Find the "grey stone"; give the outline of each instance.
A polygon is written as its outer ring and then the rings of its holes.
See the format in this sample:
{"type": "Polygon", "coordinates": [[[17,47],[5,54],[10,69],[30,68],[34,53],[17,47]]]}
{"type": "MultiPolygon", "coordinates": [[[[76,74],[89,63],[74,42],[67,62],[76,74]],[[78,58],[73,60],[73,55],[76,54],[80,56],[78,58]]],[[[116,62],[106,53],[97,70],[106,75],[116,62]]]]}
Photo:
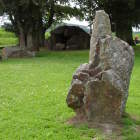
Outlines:
{"type": "Polygon", "coordinates": [[[127,102],[129,86],[130,78],[134,62],[134,52],[132,47],[127,43],[116,37],[112,37],[110,22],[108,15],[103,11],[97,11],[96,15],[90,49],[90,55],[89,64],[83,64],[78,68],[73,76],[71,88],[70,88],[67,99],[68,106],[74,109],[78,117],[79,113],[84,116],[86,120],[94,121],[117,122],[121,120],[122,116],[125,111],[126,102],[127,102]],[[80,94],[80,99],[79,97],[80,94]]]}
{"type": "Polygon", "coordinates": [[[18,47],[6,47],[2,49],[2,59],[15,58],[31,57],[35,57],[36,53],[37,52],[26,50],[27,49],[22,49],[18,47]]]}
{"type": "Polygon", "coordinates": [[[58,50],[63,50],[65,48],[65,44],[61,43],[56,43],[56,45],[55,49],[58,50]]]}
{"type": "Polygon", "coordinates": [[[94,27],[94,30],[91,37],[90,48],[90,61],[93,62],[94,60],[94,58],[96,54],[97,49],[98,49],[97,47],[99,43],[99,38],[103,38],[108,35],[111,35],[112,34],[111,30],[111,26],[109,16],[102,10],[98,11],[97,10],[96,14],[93,27],[94,27]]]}

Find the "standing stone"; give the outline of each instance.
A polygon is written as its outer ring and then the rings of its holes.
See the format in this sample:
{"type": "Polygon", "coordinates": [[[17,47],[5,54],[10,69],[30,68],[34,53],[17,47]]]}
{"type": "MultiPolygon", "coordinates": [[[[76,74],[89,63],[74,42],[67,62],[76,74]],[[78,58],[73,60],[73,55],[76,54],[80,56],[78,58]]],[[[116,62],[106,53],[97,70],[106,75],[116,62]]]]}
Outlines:
{"type": "Polygon", "coordinates": [[[127,43],[116,37],[112,36],[110,21],[109,16],[105,12],[101,10],[96,12],[93,33],[91,39],[89,64],[83,64],[78,68],[73,76],[72,82],[67,98],[67,105],[75,110],[77,119],[82,116],[86,120],[94,121],[111,122],[116,122],[120,121],[122,116],[125,111],[126,102],[127,102],[129,86],[130,78],[134,62],[134,52],[131,46],[127,43]]]}
{"type": "Polygon", "coordinates": [[[93,33],[91,37],[90,52],[90,61],[93,63],[95,55],[96,55],[95,52],[96,54],[96,49],[95,51],[97,44],[98,46],[98,42],[99,38],[103,38],[107,35],[110,35],[110,37],[112,33],[111,30],[111,26],[109,17],[105,12],[101,10],[101,11],[96,12],[96,14],[94,24],[94,29],[93,33]]]}

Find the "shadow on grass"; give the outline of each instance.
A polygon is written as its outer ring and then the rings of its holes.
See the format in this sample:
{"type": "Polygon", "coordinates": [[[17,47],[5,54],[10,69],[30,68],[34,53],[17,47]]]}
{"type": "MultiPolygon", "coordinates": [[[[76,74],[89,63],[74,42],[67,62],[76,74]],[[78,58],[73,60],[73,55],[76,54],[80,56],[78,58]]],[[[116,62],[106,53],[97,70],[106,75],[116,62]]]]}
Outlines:
{"type": "Polygon", "coordinates": [[[82,126],[86,126],[86,128],[90,128],[89,130],[93,131],[94,129],[95,134],[91,136],[93,137],[93,136],[95,137],[91,140],[140,140],[140,117],[136,116],[130,116],[130,115],[126,113],[123,117],[122,122],[118,124],[119,123],[105,123],[89,122],[85,122],[85,124],[82,124],[81,122],[77,124],[74,124],[75,127],[79,127],[82,128],[82,126]]]}
{"type": "Polygon", "coordinates": [[[122,137],[123,137],[122,140],[140,140],[140,117],[136,116],[131,116],[128,114],[123,117],[123,122],[122,137]]]}

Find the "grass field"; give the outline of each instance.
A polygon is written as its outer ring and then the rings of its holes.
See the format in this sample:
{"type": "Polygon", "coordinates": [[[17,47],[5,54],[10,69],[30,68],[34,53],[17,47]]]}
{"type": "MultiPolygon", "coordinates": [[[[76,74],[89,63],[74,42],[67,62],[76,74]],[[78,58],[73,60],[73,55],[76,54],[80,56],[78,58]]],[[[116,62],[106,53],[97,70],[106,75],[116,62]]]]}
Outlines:
{"type": "Polygon", "coordinates": [[[7,33],[4,29],[0,28],[0,47],[8,46],[15,45],[18,43],[18,40],[14,34],[15,33],[8,32],[7,33]]]}
{"type": "MultiPolygon", "coordinates": [[[[104,140],[100,134],[100,133],[93,129],[88,129],[87,124],[77,127],[71,126],[65,123],[67,120],[73,116],[74,116],[74,112],[68,108],[65,101],[72,77],[72,75],[76,68],[82,63],[88,62],[88,51],[76,51],[74,52],[70,51],[68,52],[41,52],[36,58],[24,59],[9,59],[9,60],[0,62],[0,140],[90,140],[95,137],[100,140],[104,140]]],[[[140,140],[140,135],[138,129],[136,129],[140,124],[140,77],[140,46],[135,48],[136,52],[136,56],[135,65],[132,76],[130,88],[130,94],[127,105],[127,112],[137,118],[137,122],[127,117],[123,119],[124,127],[122,132],[123,140],[140,140]]],[[[119,140],[117,139],[111,139],[114,140],[119,140]]]]}
{"type": "MultiPolygon", "coordinates": [[[[73,126],[66,124],[66,121],[73,116],[74,116],[74,112],[68,108],[65,101],[70,84],[71,83],[72,75],[75,70],[80,64],[88,62],[88,51],[79,51],[57,52],[47,52],[41,51],[37,57],[28,59],[11,59],[0,62],[0,140],[92,140],[95,136],[97,140],[103,140],[104,138],[98,130],[93,129],[89,129],[86,124],[78,127],[73,126]]],[[[135,64],[132,75],[130,87],[130,93],[128,101],[126,111],[136,120],[126,117],[123,120],[122,140],[140,140],[140,77],[140,46],[136,46],[135,49],[136,58],[135,59],[135,64]]],[[[2,29],[0,29],[0,46],[6,46],[17,43],[17,39],[13,33],[6,32],[2,29]]],[[[119,140],[113,138],[110,140],[119,140]]]]}

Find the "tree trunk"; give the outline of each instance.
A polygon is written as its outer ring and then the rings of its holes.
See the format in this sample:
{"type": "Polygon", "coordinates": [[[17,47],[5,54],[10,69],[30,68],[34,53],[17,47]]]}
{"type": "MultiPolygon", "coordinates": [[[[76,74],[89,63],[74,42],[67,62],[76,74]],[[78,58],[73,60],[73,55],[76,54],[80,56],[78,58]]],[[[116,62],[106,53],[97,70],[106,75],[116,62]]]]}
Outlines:
{"type": "Polygon", "coordinates": [[[36,21],[31,21],[32,23],[30,27],[27,28],[29,28],[27,34],[27,48],[32,51],[39,51],[39,48],[44,46],[45,37],[45,33],[43,27],[42,18],[43,17],[39,16],[38,21],[34,22],[36,21]]]}
{"type": "Polygon", "coordinates": [[[20,30],[19,37],[19,43],[21,48],[26,48],[32,51],[39,51],[39,48],[44,46],[45,38],[45,30],[44,32],[43,28],[39,27],[36,29],[32,29],[35,27],[31,27],[28,29],[28,33],[27,31],[25,36],[25,34],[22,27],[18,28],[20,29],[19,32],[20,30]]]}
{"type": "Polygon", "coordinates": [[[33,50],[35,51],[39,51],[40,46],[39,35],[41,35],[37,32],[33,34],[33,50]]]}
{"type": "Polygon", "coordinates": [[[132,28],[132,24],[127,21],[123,22],[125,23],[120,22],[116,22],[116,33],[117,37],[118,37],[127,42],[131,45],[134,45],[133,36],[132,28]]]}
{"type": "Polygon", "coordinates": [[[33,39],[32,32],[31,27],[27,34],[27,49],[31,50],[33,47],[33,39]]]}
{"type": "Polygon", "coordinates": [[[41,47],[44,47],[45,45],[45,35],[46,29],[42,28],[40,39],[41,45],[41,47]]]}
{"type": "Polygon", "coordinates": [[[25,35],[22,27],[20,25],[19,28],[19,44],[20,48],[21,48],[25,49],[26,45],[25,35]]]}
{"type": "Polygon", "coordinates": [[[27,49],[31,51],[39,51],[39,40],[38,36],[39,36],[37,33],[30,30],[27,35],[27,49]]]}
{"type": "Polygon", "coordinates": [[[38,42],[39,48],[42,47],[46,46],[45,45],[45,31],[46,31],[43,27],[39,26],[41,27],[38,27],[38,31],[36,31],[37,33],[38,38],[38,42]]]}

